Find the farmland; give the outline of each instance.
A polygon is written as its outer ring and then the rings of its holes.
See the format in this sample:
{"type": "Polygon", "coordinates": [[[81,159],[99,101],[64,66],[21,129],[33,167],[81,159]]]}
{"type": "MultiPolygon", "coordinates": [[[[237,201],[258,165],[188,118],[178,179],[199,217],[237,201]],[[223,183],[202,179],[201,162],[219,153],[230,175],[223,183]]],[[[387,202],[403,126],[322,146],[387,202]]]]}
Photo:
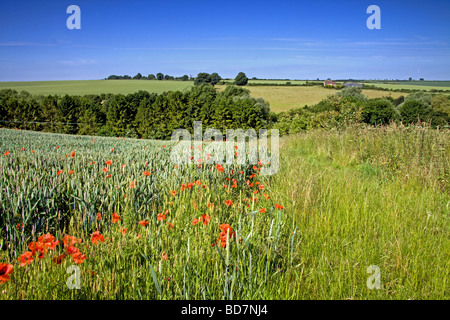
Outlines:
{"type": "MultiPolygon", "coordinates": [[[[294,108],[304,107],[306,105],[311,105],[316,104],[327,97],[336,93],[337,91],[319,86],[248,86],[247,88],[252,96],[256,98],[260,97],[269,102],[271,111],[276,112],[282,112],[294,108]]],[[[395,99],[401,96],[406,96],[406,93],[394,92],[389,92],[373,90],[364,90],[361,92],[369,98],[380,98],[385,96],[389,96],[395,99]]],[[[217,85],[218,90],[224,90],[226,86],[217,85]]]]}
{"type": "Polygon", "coordinates": [[[67,94],[72,95],[101,94],[103,93],[126,94],[133,93],[142,90],[152,93],[162,93],[168,91],[182,91],[194,85],[189,81],[152,81],[130,80],[75,80],[71,81],[53,81],[9,82],[0,82],[0,89],[9,88],[19,91],[23,90],[36,95],[52,95],[56,94],[61,95],[67,94]]]}
{"type": "Polygon", "coordinates": [[[318,130],[282,138],[280,146],[280,171],[274,176],[258,175],[260,165],[231,165],[217,166],[198,163],[174,165],[168,155],[177,142],[136,139],[66,135],[5,129],[0,129],[0,159],[1,261],[14,265],[14,271],[1,286],[1,299],[440,299],[449,297],[450,243],[448,220],[449,199],[448,194],[450,141],[448,132],[417,126],[407,127],[393,125],[380,128],[360,126],[348,128],[342,132],[318,130]],[[377,265],[381,271],[381,290],[372,290],[367,287],[367,267],[377,265]],[[69,275],[66,271],[73,264],[81,269],[81,290],[70,290],[66,285],[69,275]],[[37,252],[34,259],[24,257],[25,252],[37,252]]]}

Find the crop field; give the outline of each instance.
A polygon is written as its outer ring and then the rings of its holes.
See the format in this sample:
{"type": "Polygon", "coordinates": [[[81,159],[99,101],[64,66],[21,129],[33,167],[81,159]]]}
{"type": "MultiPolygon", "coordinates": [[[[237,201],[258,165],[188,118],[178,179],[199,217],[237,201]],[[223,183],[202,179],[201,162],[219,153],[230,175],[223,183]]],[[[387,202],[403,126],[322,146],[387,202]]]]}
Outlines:
{"type": "Polygon", "coordinates": [[[32,94],[41,95],[52,95],[56,94],[61,95],[67,94],[72,95],[101,94],[103,93],[126,94],[133,93],[142,90],[154,93],[162,93],[168,91],[182,91],[194,85],[192,81],[178,81],[166,80],[162,81],[152,80],[73,80],[71,81],[53,81],[9,82],[0,82],[0,89],[4,89],[8,88],[20,91],[24,90],[32,94]]]}
{"type": "MultiPolygon", "coordinates": [[[[256,98],[260,97],[269,102],[271,111],[276,112],[282,112],[294,108],[304,107],[306,105],[310,106],[318,103],[327,97],[334,94],[338,91],[317,86],[267,86],[251,86],[246,87],[250,92],[251,96],[256,98]]],[[[361,92],[369,98],[378,98],[386,96],[390,96],[397,99],[400,95],[406,96],[408,93],[378,91],[376,90],[364,90],[361,92]]],[[[218,90],[224,90],[225,86],[217,85],[218,90]]]]}
{"type": "Polygon", "coordinates": [[[422,90],[429,91],[433,89],[436,90],[450,90],[450,81],[407,81],[403,82],[368,82],[364,84],[373,84],[377,87],[389,89],[401,89],[418,90],[422,90]]]}
{"type": "Polygon", "coordinates": [[[176,165],[170,160],[170,153],[178,142],[54,134],[5,129],[0,129],[0,263],[7,265],[0,275],[0,299],[377,299],[448,299],[450,273],[449,195],[450,133],[419,126],[403,127],[392,125],[382,128],[350,127],[341,132],[318,130],[299,135],[283,137],[280,141],[280,170],[274,176],[259,175],[264,164],[214,165],[202,162],[176,165]],[[380,269],[381,285],[377,290],[368,286],[368,267],[374,265],[380,269]],[[70,290],[71,278],[73,268],[79,272],[79,290],[70,290]]]}

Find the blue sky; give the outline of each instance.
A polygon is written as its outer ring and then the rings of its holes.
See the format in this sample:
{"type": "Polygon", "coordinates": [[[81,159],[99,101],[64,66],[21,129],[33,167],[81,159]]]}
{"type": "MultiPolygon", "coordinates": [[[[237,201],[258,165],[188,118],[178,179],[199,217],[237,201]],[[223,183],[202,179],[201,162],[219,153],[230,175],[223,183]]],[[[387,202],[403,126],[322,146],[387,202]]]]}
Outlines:
{"type": "Polygon", "coordinates": [[[139,72],[144,75],[162,73],[177,76],[217,72],[223,77],[234,78],[241,70],[249,77],[291,79],[348,79],[391,79],[424,78],[428,80],[450,80],[450,0],[420,0],[397,1],[374,0],[306,1],[244,1],[185,1],[134,0],[126,1],[63,0],[53,1],[12,1],[0,0],[0,81],[65,80],[102,79],[112,74],[133,76],[139,72]],[[70,30],[66,27],[67,7],[73,4],[81,8],[81,30],[70,30]],[[371,5],[378,5],[381,10],[381,30],[369,30],[365,23],[370,16],[365,10],[371,5]]]}

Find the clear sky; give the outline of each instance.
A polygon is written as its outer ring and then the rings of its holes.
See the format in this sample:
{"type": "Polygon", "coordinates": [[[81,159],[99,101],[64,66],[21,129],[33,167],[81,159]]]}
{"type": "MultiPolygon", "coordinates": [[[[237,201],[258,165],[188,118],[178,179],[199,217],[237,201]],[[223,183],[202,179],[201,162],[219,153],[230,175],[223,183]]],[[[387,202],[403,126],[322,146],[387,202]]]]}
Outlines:
{"type": "Polygon", "coordinates": [[[405,79],[450,80],[450,0],[380,0],[266,1],[262,0],[190,1],[157,0],[101,1],[91,0],[23,1],[0,0],[0,81],[103,79],[112,74],[133,76],[139,72],[143,75],[162,73],[174,76],[196,75],[200,72],[217,72],[224,78],[234,78],[241,70],[249,77],[291,79],[349,79],[405,79]],[[81,29],[69,30],[65,24],[70,15],[65,11],[69,5],[78,5],[81,10],[81,29]],[[366,11],[370,5],[378,5],[381,10],[381,30],[369,30],[365,24],[370,15],[366,11]]]}

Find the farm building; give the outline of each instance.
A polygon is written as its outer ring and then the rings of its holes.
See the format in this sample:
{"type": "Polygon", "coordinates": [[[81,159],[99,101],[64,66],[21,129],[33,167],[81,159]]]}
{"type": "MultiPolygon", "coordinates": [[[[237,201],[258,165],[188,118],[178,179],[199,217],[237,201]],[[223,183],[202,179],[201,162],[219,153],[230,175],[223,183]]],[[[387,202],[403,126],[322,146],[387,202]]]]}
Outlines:
{"type": "Polygon", "coordinates": [[[363,85],[362,84],[356,83],[344,83],[343,86],[346,87],[361,87],[362,89],[363,85]]]}
{"type": "Polygon", "coordinates": [[[331,86],[335,86],[337,85],[335,81],[329,80],[325,80],[324,82],[324,86],[331,85],[331,86]]]}

